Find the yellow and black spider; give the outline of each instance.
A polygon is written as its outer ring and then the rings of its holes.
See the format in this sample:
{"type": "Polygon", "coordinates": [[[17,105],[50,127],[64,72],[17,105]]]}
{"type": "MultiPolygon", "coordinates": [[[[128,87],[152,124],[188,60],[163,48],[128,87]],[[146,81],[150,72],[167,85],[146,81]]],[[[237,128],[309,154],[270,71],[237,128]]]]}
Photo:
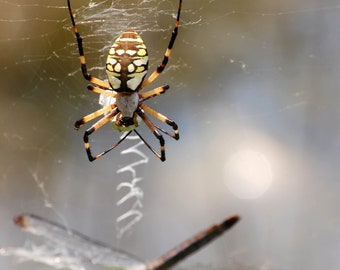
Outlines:
{"type": "Polygon", "coordinates": [[[85,147],[89,160],[92,161],[101,157],[116,147],[133,131],[141,138],[146,145],[161,161],[165,161],[165,142],[161,132],[177,140],[180,138],[177,123],[142,103],[145,101],[163,93],[169,89],[169,85],[164,85],[143,93],[138,93],[144,88],[156,79],[165,68],[178,32],[180,14],[183,0],[179,0],[179,3],[176,21],[168,47],[161,63],[145,82],[144,79],[148,70],[148,56],[147,49],[142,39],[135,31],[131,30],[124,31],[114,42],[109,51],[106,64],[106,71],[108,78],[108,82],[99,79],[94,77],[88,73],[84,53],[81,37],[76,26],[71,7],[70,0],[68,0],[68,7],[74,31],[78,45],[82,73],[85,79],[92,83],[86,87],[91,91],[111,97],[115,99],[114,103],[96,111],[82,118],[75,123],[75,129],[79,129],[84,124],[102,115],[103,117],[86,130],[83,138],[85,147]],[[122,138],[108,149],[97,155],[93,156],[90,149],[89,136],[104,125],[111,121],[114,128],[121,132],[127,132],[122,138]],[[143,120],[146,125],[159,141],[160,145],[160,153],[154,150],[141,136],[136,130],[138,126],[139,117],[143,120]],[[173,134],[168,132],[153,124],[145,112],[167,124],[173,128],[173,134]]]}

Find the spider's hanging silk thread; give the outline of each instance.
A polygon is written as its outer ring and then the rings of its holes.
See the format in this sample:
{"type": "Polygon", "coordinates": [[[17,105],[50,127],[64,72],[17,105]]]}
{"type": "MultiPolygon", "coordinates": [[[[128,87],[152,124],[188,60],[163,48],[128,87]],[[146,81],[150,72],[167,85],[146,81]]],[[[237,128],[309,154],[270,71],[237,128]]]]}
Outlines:
{"type": "Polygon", "coordinates": [[[120,238],[136,224],[144,216],[141,210],[143,206],[142,202],[143,196],[143,191],[137,184],[143,179],[137,176],[136,167],[140,165],[148,163],[149,158],[141,151],[137,148],[145,143],[140,140],[138,136],[128,136],[127,139],[137,141],[137,143],[129,148],[120,152],[122,155],[127,154],[134,154],[138,155],[141,159],[126,166],[116,171],[118,175],[125,172],[129,174],[130,180],[121,183],[117,186],[117,190],[124,190],[125,194],[116,204],[119,206],[130,204],[132,203],[131,208],[126,212],[119,216],[116,220],[117,225],[118,233],[117,237],[120,238]]]}

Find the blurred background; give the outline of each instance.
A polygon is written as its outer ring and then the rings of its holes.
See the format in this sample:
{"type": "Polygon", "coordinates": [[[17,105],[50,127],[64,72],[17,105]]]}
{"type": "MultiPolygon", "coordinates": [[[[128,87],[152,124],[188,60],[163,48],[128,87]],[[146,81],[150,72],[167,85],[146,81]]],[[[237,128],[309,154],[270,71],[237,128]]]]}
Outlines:
{"type": "MultiPolygon", "coordinates": [[[[236,212],[243,218],[232,230],[180,265],[175,269],[340,269],[339,165],[340,151],[339,129],[340,106],[339,84],[340,0],[259,1],[184,0],[180,31],[166,70],[148,89],[164,84],[171,85],[168,93],[146,102],[151,107],[175,120],[179,126],[181,138],[178,142],[166,137],[166,162],[162,163],[144,146],[138,147],[150,160],[135,167],[136,177],[142,179],[135,185],[144,193],[137,210],[143,215],[142,219],[120,238],[116,236],[129,220],[115,221],[134,206],[136,196],[116,206],[126,193],[126,189],[115,190],[120,183],[133,181],[130,172],[116,173],[120,169],[139,161],[141,157],[133,153],[122,155],[121,151],[134,145],[136,141],[128,140],[101,159],[89,163],[83,146],[82,137],[87,126],[78,131],[73,128],[74,122],[83,116],[100,108],[97,95],[86,90],[87,81],[83,79],[79,66],[78,53],[65,1],[54,0],[0,1],[0,74],[1,78],[0,105],[1,148],[0,167],[0,247],[23,246],[29,236],[13,225],[12,217],[24,212],[33,213],[66,225],[91,237],[132,253],[144,260],[156,258],[198,231],[236,212]]],[[[87,64],[92,74],[105,80],[105,62],[108,49],[120,32],[130,27],[140,32],[149,50],[151,72],[160,63],[169,40],[177,8],[177,0],[123,1],[102,0],[98,1],[72,1],[76,22],[83,37],[87,64]]],[[[108,125],[90,138],[95,154],[109,146],[121,136],[108,125]]],[[[0,269],[52,269],[47,266],[31,262],[20,264],[11,258],[0,257],[0,269]]],[[[143,137],[158,150],[157,141],[147,129],[140,127],[143,137]]]]}

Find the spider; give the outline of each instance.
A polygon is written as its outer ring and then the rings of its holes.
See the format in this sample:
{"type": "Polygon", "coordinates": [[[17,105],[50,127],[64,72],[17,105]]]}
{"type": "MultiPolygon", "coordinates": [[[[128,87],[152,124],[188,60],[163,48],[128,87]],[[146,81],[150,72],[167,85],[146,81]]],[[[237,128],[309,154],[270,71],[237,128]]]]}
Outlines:
{"type": "Polygon", "coordinates": [[[82,40],[75,23],[71,7],[70,0],[67,0],[69,13],[71,18],[74,33],[77,41],[82,74],[90,83],[86,88],[90,91],[113,98],[113,103],[85,116],[76,122],[74,126],[76,131],[88,122],[98,117],[103,116],[85,131],[83,138],[85,148],[89,161],[93,161],[101,157],[118,146],[133,130],[145,144],[161,161],[165,161],[165,141],[161,132],[177,140],[179,139],[179,133],[177,123],[151,108],[142,102],[162,94],[169,89],[169,85],[164,85],[140,94],[140,91],[150,84],[159,76],[166,66],[177,36],[182,4],[182,0],[179,0],[176,22],[171,37],[169,44],[165,52],[162,62],[152,74],[144,81],[146,75],[148,70],[148,54],[146,46],[138,33],[132,30],[124,31],[114,42],[109,51],[106,63],[106,72],[108,77],[108,81],[104,81],[91,75],[87,70],[82,40]],[[89,136],[110,121],[114,128],[121,132],[125,132],[121,139],[106,150],[94,156],[90,150],[89,136]],[[153,149],[142,137],[136,129],[142,120],[148,128],[159,141],[160,145],[160,153],[153,149]],[[173,128],[173,134],[152,123],[146,113],[173,128]]]}

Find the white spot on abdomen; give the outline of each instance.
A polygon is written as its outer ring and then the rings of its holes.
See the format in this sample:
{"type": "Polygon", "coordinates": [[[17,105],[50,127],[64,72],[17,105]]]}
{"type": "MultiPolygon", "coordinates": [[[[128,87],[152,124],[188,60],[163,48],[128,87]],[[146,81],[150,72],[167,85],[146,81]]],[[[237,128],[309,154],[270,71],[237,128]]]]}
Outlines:
{"type": "Polygon", "coordinates": [[[127,87],[131,89],[132,90],[136,90],[139,85],[140,85],[143,80],[145,75],[146,75],[147,71],[139,73],[133,73],[133,75],[134,77],[128,80],[127,83],[127,87]]]}

